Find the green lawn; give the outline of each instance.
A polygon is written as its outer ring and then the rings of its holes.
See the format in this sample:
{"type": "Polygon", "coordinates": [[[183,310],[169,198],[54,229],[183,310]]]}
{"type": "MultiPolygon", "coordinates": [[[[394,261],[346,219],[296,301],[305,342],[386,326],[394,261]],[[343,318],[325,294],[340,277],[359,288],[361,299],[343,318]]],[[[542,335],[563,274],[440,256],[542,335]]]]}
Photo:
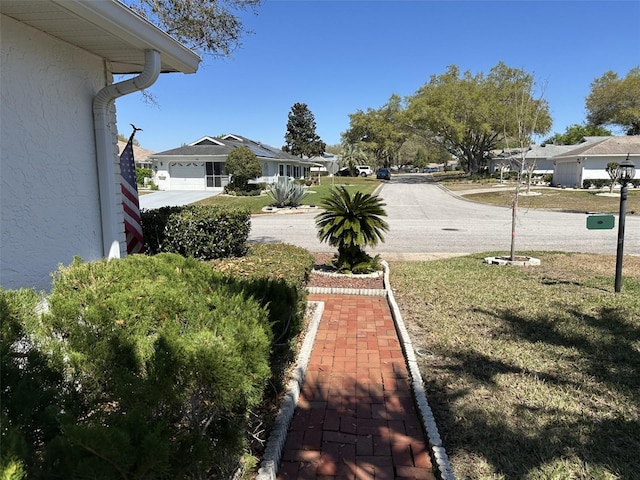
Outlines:
{"type": "MultiPolygon", "coordinates": [[[[364,178],[358,177],[322,177],[320,185],[313,185],[307,188],[309,193],[302,202],[305,205],[319,204],[327,196],[330,189],[344,185],[351,191],[361,191],[364,193],[372,193],[381,182],[371,177],[364,178]]],[[[263,213],[262,209],[272,204],[271,198],[268,195],[264,194],[257,197],[250,197],[219,195],[197,202],[200,205],[221,205],[249,209],[252,214],[256,214],[263,213]]]]}
{"type": "Polygon", "coordinates": [[[640,273],[640,257],[625,257],[622,293],[614,294],[615,256],[555,253],[532,253],[543,261],[541,267],[500,267],[482,263],[483,254],[430,262],[391,263],[391,284],[416,350],[428,397],[457,479],[640,479],[640,273]]]}

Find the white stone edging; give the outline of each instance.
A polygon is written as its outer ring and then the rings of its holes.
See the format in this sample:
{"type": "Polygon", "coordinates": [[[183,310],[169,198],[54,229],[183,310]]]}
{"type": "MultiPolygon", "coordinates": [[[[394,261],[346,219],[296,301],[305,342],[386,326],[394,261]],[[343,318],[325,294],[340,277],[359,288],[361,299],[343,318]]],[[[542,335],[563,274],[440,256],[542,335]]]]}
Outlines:
{"type": "MultiPolygon", "coordinates": [[[[383,260],[384,289],[366,289],[319,287],[308,287],[307,292],[318,294],[338,294],[376,296],[386,296],[407,366],[415,399],[432,454],[441,480],[456,480],[446,451],[444,447],[431,409],[428,403],[412,343],[390,286],[389,277],[389,264],[383,260]]],[[[318,328],[324,309],[324,302],[309,302],[318,305],[309,325],[309,329],[305,337],[294,372],[276,419],[274,427],[270,435],[256,480],[276,480],[281,456],[291,420],[295,411],[318,328]]]]}
{"type": "Polygon", "coordinates": [[[444,447],[431,409],[427,400],[421,375],[411,340],[403,320],[389,283],[389,267],[387,262],[383,261],[385,275],[384,284],[387,289],[387,299],[405,358],[410,377],[415,400],[425,429],[436,466],[442,480],[456,480],[448,457],[444,447]]]}
{"type": "Polygon", "coordinates": [[[308,328],[298,356],[298,361],[290,379],[273,427],[268,440],[256,480],[276,480],[278,468],[290,424],[293,417],[306,374],[309,361],[321,318],[324,311],[324,302],[307,302],[316,307],[313,315],[309,322],[308,328]]]}

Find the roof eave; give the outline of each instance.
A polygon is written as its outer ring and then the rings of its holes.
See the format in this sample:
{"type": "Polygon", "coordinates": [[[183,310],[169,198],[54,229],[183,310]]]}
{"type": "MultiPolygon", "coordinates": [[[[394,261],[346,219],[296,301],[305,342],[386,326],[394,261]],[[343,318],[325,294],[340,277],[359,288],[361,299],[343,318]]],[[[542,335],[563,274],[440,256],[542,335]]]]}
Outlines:
{"type": "MultiPolygon", "coordinates": [[[[111,32],[136,48],[158,50],[161,54],[164,65],[168,65],[171,69],[163,69],[166,72],[196,73],[201,59],[198,55],[157,27],[149,22],[125,5],[119,2],[110,0],[101,0],[88,2],[81,0],[51,0],[57,5],[111,32]]],[[[119,73],[139,73],[145,66],[114,64],[114,72],[119,73]]]]}

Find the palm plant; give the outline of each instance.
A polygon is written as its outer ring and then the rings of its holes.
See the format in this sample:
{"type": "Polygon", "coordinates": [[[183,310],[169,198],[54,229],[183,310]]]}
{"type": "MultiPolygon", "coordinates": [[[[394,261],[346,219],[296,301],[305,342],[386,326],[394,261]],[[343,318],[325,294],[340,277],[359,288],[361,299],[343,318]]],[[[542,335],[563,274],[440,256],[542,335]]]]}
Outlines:
{"type": "Polygon", "coordinates": [[[348,167],[350,172],[353,174],[355,171],[355,166],[360,163],[367,161],[367,154],[363,151],[359,145],[355,144],[348,144],[348,143],[343,146],[341,157],[341,163],[340,161],[342,167],[348,167]]]}
{"type": "Polygon", "coordinates": [[[386,221],[381,217],[386,216],[384,205],[378,196],[355,191],[353,197],[345,187],[331,190],[328,197],[319,205],[325,210],[314,218],[320,240],[338,248],[338,253],[335,265],[339,270],[360,273],[373,269],[377,263],[377,258],[372,258],[364,251],[364,247],[377,245],[380,241],[384,242],[383,232],[388,231],[389,227],[386,221]]]}

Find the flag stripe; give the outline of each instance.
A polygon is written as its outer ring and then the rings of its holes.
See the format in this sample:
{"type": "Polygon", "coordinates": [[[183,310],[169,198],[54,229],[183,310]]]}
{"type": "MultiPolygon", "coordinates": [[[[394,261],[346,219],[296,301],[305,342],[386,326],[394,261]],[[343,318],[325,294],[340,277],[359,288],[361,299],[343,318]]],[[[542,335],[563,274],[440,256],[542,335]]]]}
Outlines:
{"type": "Polygon", "coordinates": [[[124,228],[127,246],[127,254],[144,253],[144,240],[140,214],[139,201],[135,172],[135,164],[133,152],[133,138],[134,134],[132,134],[120,157],[120,165],[122,180],[121,184],[122,202],[124,217],[124,228]]]}

